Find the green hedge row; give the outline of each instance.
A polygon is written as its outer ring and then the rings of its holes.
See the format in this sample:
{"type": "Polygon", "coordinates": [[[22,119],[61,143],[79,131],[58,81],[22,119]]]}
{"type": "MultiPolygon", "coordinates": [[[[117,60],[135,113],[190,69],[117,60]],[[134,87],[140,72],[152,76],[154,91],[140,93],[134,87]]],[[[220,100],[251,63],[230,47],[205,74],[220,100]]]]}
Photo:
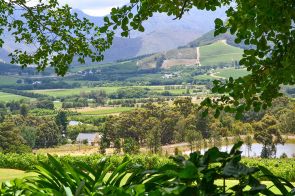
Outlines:
{"type": "MultiPolygon", "coordinates": [[[[0,168],[6,168],[23,170],[25,171],[33,169],[38,162],[39,161],[48,162],[48,159],[46,155],[22,154],[0,154],[0,168]]],[[[82,162],[86,163],[92,166],[97,165],[99,161],[103,158],[107,158],[111,165],[112,164],[114,168],[120,164],[123,160],[125,156],[116,155],[108,156],[101,155],[97,154],[98,155],[78,156],[62,156],[56,157],[58,160],[65,161],[71,164],[71,165],[75,165],[75,163],[82,162]]],[[[173,161],[165,157],[157,155],[128,155],[133,163],[143,165],[147,169],[155,169],[167,163],[173,161]]]]}
{"type": "MultiPolygon", "coordinates": [[[[248,166],[256,167],[259,165],[263,166],[269,169],[273,173],[278,176],[282,177],[290,181],[295,182],[295,158],[279,159],[271,159],[249,158],[243,158],[242,162],[248,166]]],[[[48,160],[46,155],[22,154],[23,155],[15,154],[0,154],[0,168],[7,168],[23,170],[27,171],[28,170],[33,169],[36,164],[40,161],[47,162],[48,160]]],[[[124,156],[117,155],[107,156],[96,154],[98,155],[78,156],[64,156],[56,157],[60,160],[65,161],[73,165],[79,162],[84,162],[93,166],[97,165],[99,161],[103,158],[107,158],[110,163],[114,168],[120,164],[123,160],[124,156]]],[[[136,163],[142,165],[147,169],[156,169],[167,163],[172,161],[166,157],[157,155],[151,155],[149,154],[145,155],[142,154],[138,155],[131,155],[129,156],[132,161],[132,163],[136,163]]]]}

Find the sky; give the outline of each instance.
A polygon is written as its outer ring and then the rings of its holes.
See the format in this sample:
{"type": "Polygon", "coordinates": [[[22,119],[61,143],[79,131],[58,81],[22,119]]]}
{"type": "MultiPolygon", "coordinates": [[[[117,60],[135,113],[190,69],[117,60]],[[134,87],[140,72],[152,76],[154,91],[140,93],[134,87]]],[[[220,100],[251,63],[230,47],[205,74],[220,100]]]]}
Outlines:
{"type": "Polygon", "coordinates": [[[111,9],[111,8],[121,6],[122,6],[130,1],[128,0],[59,0],[60,4],[67,4],[71,6],[72,8],[81,10],[85,13],[92,16],[104,16],[110,13],[111,9]]]}

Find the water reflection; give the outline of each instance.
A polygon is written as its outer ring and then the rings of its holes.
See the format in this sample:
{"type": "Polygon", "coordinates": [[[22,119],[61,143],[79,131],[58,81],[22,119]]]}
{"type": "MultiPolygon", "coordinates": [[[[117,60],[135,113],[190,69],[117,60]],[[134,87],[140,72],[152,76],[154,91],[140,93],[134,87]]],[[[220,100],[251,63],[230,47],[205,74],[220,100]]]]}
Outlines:
{"type": "MultiPolygon", "coordinates": [[[[241,147],[241,151],[243,151],[242,156],[248,157],[248,153],[250,157],[260,157],[260,156],[262,149],[262,144],[259,144],[255,143],[257,144],[252,144],[251,148],[252,149],[248,152],[248,148],[245,144],[241,147]]],[[[287,144],[283,145],[279,144],[281,145],[277,145],[277,148],[276,157],[280,157],[284,152],[288,157],[292,157],[295,156],[295,144],[287,144]]],[[[226,146],[224,146],[220,147],[220,151],[225,151],[229,152],[231,149],[233,145],[226,146]]],[[[206,150],[202,149],[201,151],[202,155],[207,149],[206,150]]],[[[190,151],[188,151],[184,153],[189,155],[190,151]]]]}

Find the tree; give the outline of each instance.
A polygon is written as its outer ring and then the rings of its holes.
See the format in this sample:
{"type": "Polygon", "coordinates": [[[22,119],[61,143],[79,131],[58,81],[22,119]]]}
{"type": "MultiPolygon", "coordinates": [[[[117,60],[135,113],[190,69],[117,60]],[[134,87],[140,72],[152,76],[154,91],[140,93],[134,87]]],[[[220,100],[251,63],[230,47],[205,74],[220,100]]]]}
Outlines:
{"type": "MultiPolygon", "coordinates": [[[[79,17],[68,5],[62,6],[58,5],[58,0],[42,1],[35,1],[36,4],[29,5],[27,0],[15,0],[13,1],[1,1],[0,16],[0,36],[3,37],[4,29],[11,35],[14,42],[19,43],[24,43],[30,46],[31,51],[23,50],[16,50],[11,53],[12,60],[11,63],[16,64],[21,64],[23,68],[33,64],[37,65],[37,70],[42,71],[48,66],[52,66],[58,75],[64,75],[68,70],[69,66],[76,57],[80,63],[85,63],[86,58],[89,58],[93,61],[100,61],[104,59],[102,54],[112,43],[113,33],[104,28],[99,28],[87,19],[79,17]]],[[[4,40],[0,38],[0,47],[3,47],[4,40]]]]}
{"type": "Polygon", "coordinates": [[[281,129],[283,133],[290,133],[294,134],[295,132],[295,109],[291,110],[286,109],[282,111],[282,113],[279,117],[279,122],[280,129],[281,129]]]}
{"type": "Polygon", "coordinates": [[[248,154],[248,158],[250,156],[250,152],[252,149],[253,140],[252,136],[248,134],[245,139],[245,143],[247,147],[248,154]]]}
{"type": "Polygon", "coordinates": [[[8,106],[11,112],[16,112],[14,111],[20,110],[20,102],[12,101],[10,102],[9,102],[6,104],[7,108],[8,106]]]}
{"type": "Polygon", "coordinates": [[[8,118],[8,120],[0,124],[0,151],[2,151],[5,153],[21,153],[30,152],[31,150],[29,146],[25,145],[25,141],[22,137],[19,129],[15,127],[15,124],[11,121],[8,118]]]}
{"type": "MultiPolygon", "coordinates": [[[[7,109],[4,107],[0,107],[0,123],[2,123],[5,119],[6,114],[7,116],[7,109]]],[[[0,104],[1,106],[1,102],[0,104]]]]}
{"type": "Polygon", "coordinates": [[[202,113],[204,111],[199,111],[197,114],[196,125],[195,124],[197,131],[198,129],[201,133],[203,138],[208,138],[210,136],[209,121],[209,117],[207,116],[203,116],[202,113]]]}
{"type": "Polygon", "coordinates": [[[67,128],[68,124],[67,115],[66,111],[60,110],[62,111],[59,111],[55,118],[55,121],[57,125],[61,128],[62,134],[66,135],[67,128]]]}
{"type": "Polygon", "coordinates": [[[137,141],[136,141],[132,138],[127,138],[124,140],[123,149],[124,153],[131,154],[135,154],[139,153],[140,147],[137,141]]]}
{"type": "Polygon", "coordinates": [[[60,130],[57,124],[53,121],[45,121],[37,127],[36,141],[35,143],[37,148],[47,148],[56,146],[60,143],[62,134],[61,136],[60,130]]]}
{"type": "Polygon", "coordinates": [[[21,135],[22,137],[25,141],[26,145],[31,146],[29,147],[33,148],[35,147],[37,130],[33,127],[28,127],[27,126],[19,128],[21,129],[21,135]]]}
{"type": "Polygon", "coordinates": [[[46,109],[54,110],[54,103],[52,101],[45,99],[41,100],[38,100],[36,104],[36,106],[37,108],[46,109]]]}
{"type": "Polygon", "coordinates": [[[200,134],[201,133],[195,130],[191,129],[189,130],[188,130],[185,138],[186,142],[188,142],[190,145],[191,152],[193,152],[193,148],[194,144],[196,147],[198,142],[199,144],[199,142],[202,138],[202,135],[200,134]]]}
{"type": "Polygon", "coordinates": [[[183,116],[186,117],[190,114],[193,108],[192,98],[190,97],[186,97],[184,98],[179,98],[174,101],[174,105],[175,105],[177,111],[180,111],[183,116]]]}
{"type": "Polygon", "coordinates": [[[20,114],[25,117],[26,116],[28,115],[29,110],[27,105],[26,104],[22,104],[20,108],[20,114]]]}
{"type": "Polygon", "coordinates": [[[121,151],[121,142],[120,138],[117,138],[114,142],[115,153],[119,154],[121,151]]]}
{"type": "Polygon", "coordinates": [[[161,147],[161,135],[160,122],[154,117],[150,117],[147,122],[152,125],[152,127],[149,131],[147,135],[147,142],[150,149],[153,153],[158,153],[160,151],[161,147]]]}
{"type": "Polygon", "coordinates": [[[261,157],[267,158],[270,157],[276,153],[276,145],[279,144],[284,144],[284,140],[281,135],[281,132],[278,125],[278,121],[272,116],[268,115],[265,115],[263,119],[261,121],[253,123],[253,128],[255,131],[254,138],[257,142],[262,144],[263,148],[261,153],[261,157]]]}

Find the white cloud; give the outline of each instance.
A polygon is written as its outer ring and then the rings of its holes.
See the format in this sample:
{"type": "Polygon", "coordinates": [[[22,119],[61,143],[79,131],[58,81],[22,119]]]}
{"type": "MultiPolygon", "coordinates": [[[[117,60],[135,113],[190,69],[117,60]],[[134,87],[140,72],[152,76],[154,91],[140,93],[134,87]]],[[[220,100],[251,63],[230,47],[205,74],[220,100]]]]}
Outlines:
{"type": "Polygon", "coordinates": [[[121,6],[128,3],[130,1],[128,0],[81,0],[59,0],[60,4],[67,4],[71,6],[71,7],[75,9],[79,9],[86,13],[86,14],[94,16],[103,16],[109,14],[111,10],[111,8],[121,6]]]}
{"type": "MultiPolygon", "coordinates": [[[[130,2],[129,0],[58,0],[59,4],[62,5],[68,4],[72,8],[81,10],[87,14],[93,16],[104,16],[110,13],[111,9],[114,7],[122,6],[130,2]]],[[[26,3],[30,6],[36,4],[40,1],[38,0],[31,0],[26,3]]],[[[43,2],[45,1],[47,0],[43,0],[43,2]]]]}
{"type": "Polygon", "coordinates": [[[87,9],[82,9],[82,11],[88,15],[93,16],[103,16],[108,15],[113,7],[113,6],[109,7],[99,8],[87,9]]]}

